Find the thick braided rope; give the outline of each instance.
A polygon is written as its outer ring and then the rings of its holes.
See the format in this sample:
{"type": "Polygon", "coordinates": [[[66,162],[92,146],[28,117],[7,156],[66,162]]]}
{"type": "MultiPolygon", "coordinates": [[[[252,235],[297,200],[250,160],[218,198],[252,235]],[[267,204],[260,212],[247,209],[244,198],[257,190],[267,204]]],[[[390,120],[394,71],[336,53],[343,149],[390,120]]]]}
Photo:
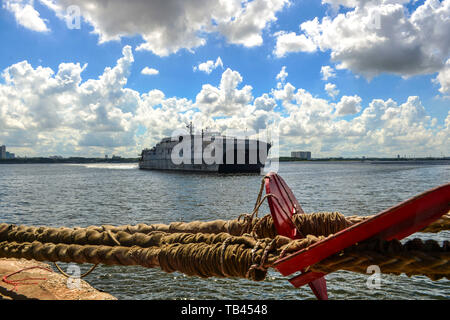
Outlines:
{"type": "MultiPolygon", "coordinates": [[[[165,244],[178,243],[186,244],[191,243],[204,243],[209,244],[220,243],[230,236],[228,233],[167,233],[160,231],[153,231],[147,234],[141,233],[135,233],[131,234],[123,231],[116,232],[112,238],[109,230],[102,232],[92,228],[68,228],[34,227],[0,224],[0,241],[19,242],[32,242],[36,241],[42,243],[90,245],[99,245],[114,246],[118,245],[128,247],[134,246],[145,247],[160,246],[165,244]]],[[[247,236],[233,236],[233,242],[247,243],[249,246],[253,246],[256,241],[254,238],[247,236]]]]}
{"type": "MultiPolygon", "coordinates": [[[[262,218],[246,219],[203,221],[181,222],[173,222],[168,225],[162,224],[155,224],[149,225],[145,224],[141,224],[134,226],[105,226],[113,232],[123,231],[130,233],[148,233],[154,231],[161,231],[171,233],[177,233],[181,232],[190,233],[219,233],[223,232],[236,236],[241,235],[248,231],[248,223],[252,224],[250,230],[253,230],[254,235],[260,238],[273,237],[277,235],[271,215],[267,215],[262,218]]],[[[317,236],[333,234],[352,225],[373,217],[374,216],[345,216],[338,212],[316,212],[308,214],[297,214],[293,215],[293,220],[303,235],[313,234],[317,236]]],[[[426,232],[435,233],[446,230],[450,230],[450,213],[447,213],[439,219],[423,229],[419,232],[426,232]]],[[[88,227],[93,229],[102,230],[102,227],[88,227]]]]}
{"type": "MultiPolygon", "coordinates": [[[[323,238],[310,235],[303,239],[291,240],[285,237],[278,236],[273,239],[256,240],[249,237],[234,237],[223,233],[220,238],[215,235],[205,235],[215,240],[189,243],[183,235],[175,242],[145,248],[137,246],[128,247],[116,246],[42,243],[37,241],[20,243],[7,241],[0,242],[0,257],[34,259],[40,261],[87,263],[114,265],[138,265],[151,268],[158,267],[167,272],[178,271],[191,276],[210,277],[236,277],[247,278],[258,281],[264,279],[268,269],[280,258],[307,247],[323,238]]],[[[369,265],[379,265],[383,273],[415,275],[424,275],[433,280],[450,277],[450,246],[448,240],[442,247],[434,241],[429,240],[425,242],[415,239],[403,245],[398,241],[367,241],[346,249],[319,262],[311,267],[312,271],[328,272],[346,270],[365,274],[369,265]]]]}
{"type": "MultiPolygon", "coordinates": [[[[336,233],[348,227],[373,217],[374,216],[345,216],[338,212],[315,212],[317,213],[305,214],[299,214],[293,215],[293,220],[300,232],[305,235],[326,236],[336,233]]],[[[253,234],[258,237],[273,237],[277,234],[273,222],[271,215],[267,215],[262,218],[257,220],[253,225],[253,234]]],[[[447,213],[418,232],[429,233],[437,233],[441,231],[450,230],[450,213],[447,213]]]]}
{"type": "Polygon", "coordinates": [[[432,280],[438,280],[442,278],[450,279],[450,242],[445,241],[441,247],[436,241],[431,240],[423,241],[420,239],[414,239],[407,242],[403,245],[398,240],[390,241],[374,240],[362,242],[358,245],[352,246],[335,255],[331,256],[310,267],[312,271],[328,273],[340,270],[346,270],[361,273],[366,273],[368,266],[373,265],[379,266],[382,273],[398,275],[403,273],[408,276],[419,275],[426,276],[432,280]]]}
{"type": "MultiPolygon", "coordinates": [[[[141,224],[134,226],[103,226],[99,227],[95,226],[84,228],[57,228],[20,226],[5,224],[0,224],[0,241],[34,242],[32,241],[73,244],[114,245],[130,246],[137,245],[143,247],[153,246],[155,243],[171,241],[168,234],[183,233],[197,234],[201,233],[216,234],[225,233],[235,236],[241,235],[244,230],[248,230],[247,222],[242,222],[235,220],[218,220],[206,222],[197,221],[186,223],[177,222],[166,225],[159,224],[149,225],[141,224]]],[[[337,212],[318,212],[319,213],[293,215],[293,220],[301,234],[319,236],[328,236],[371,217],[363,217],[353,216],[347,217],[337,212]]],[[[277,234],[271,216],[267,215],[260,219],[256,219],[252,222],[251,235],[257,238],[274,238],[277,234]]],[[[422,232],[438,232],[444,230],[450,230],[450,214],[446,214],[436,221],[423,229],[422,232]]]]}
{"type": "MultiPolygon", "coordinates": [[[[105,226],[99,227],[93,226],[85,228],[61,228],[39,227],[19,226],[7,224],[0,224],[0,241],[34,242],[34,241],[55,243],[105,245],[111,246],[115,245],[148,247],[171,241],[173,237],[179,237],[181,233],[188,234],[216,234],[225,233],[236,236],[241,235],[242,230],[248,230],[246,225],[235,220],[226,221],[222,220],[205,222],[197,221],[186,223],[173,223],[169,225],[146,225],[142,224],[135,226],[105,226]],[[176,235],[171,238],[170,234],[176,235]],[[229,226],[234,226],[230,230],[229,226]]],[[[355,216],[347,217],[337,212],[316,212],[318,213],[293,215],[293,220],[302,235],[327,236],[371,217],[361,217],[355,216]]],[[[251,235],[257,238],[273,238],[277,235],[271,215],[266,216],[253,222],[251,235]]],[[[423,229],[422,232],[438,232],[442,230],[450,230],[450,215],[448,214],[423,229]]],[[[204,241],[201,235],[197,241],[204,241]]],[[[189,239],[193,236],[183,235],[189,239]]]]}
{"type": "MultiPolygon", "coordinates": [[[[261,248],[254,249],[258,241],[249,237],[234,237],[227,234],[211,235],[201,235],[208,241],[194,241],[200,239],[196,235],[188,234],[172,235],[172,242],[146,248],[135,246],[130,247],[116,246],[43,243],[38,241],[30,242],[14,242],[6,241],[0,242],[0,257],[9,258],[19,258],[32,259],[40,261],[87,263],[100,263],[108,265],[138,265],[151,268],[158,267],[167,272],[178,271],[191,276],[210,277],[246,277],[256,281],[263,280],[266,275],[268,266],[262,269],[248,272],[253,263],[260,263],[265,251],[261,248]]],[[[259,240],[259,242],[271,243],[276,242],[278,247],[290,242],[290,238],[278,237],[274,239],[259,240]]]]}

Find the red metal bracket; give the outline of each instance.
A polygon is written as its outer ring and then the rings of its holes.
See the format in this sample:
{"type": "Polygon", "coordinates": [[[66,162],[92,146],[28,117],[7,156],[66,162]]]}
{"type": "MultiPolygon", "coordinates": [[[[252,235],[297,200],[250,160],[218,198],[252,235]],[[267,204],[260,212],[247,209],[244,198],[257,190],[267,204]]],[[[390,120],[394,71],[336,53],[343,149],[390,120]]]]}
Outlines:
{"type": "MultiPolygon", "coordinates": [[[[420,194],[393,207],[383,211],[371,218],[354,225],[308,247],[277,261],[274,267],[285,277],[301,270],[301,274],[289,280],[296,288],[308,283],[318,299],[327,299],[327,292],[324,274],[310,271],[305,272],[306,268],[358,242],[371,238],[378,238],[386,240],[402,239],[422,229],[446,213],[450,211],[450,183],[449,183],[420,194]]],[[[269,205],[276,229],[278,234],[294,239],[303,237],[297,229],[291,219],[293,213],[305,214],[300,205],[290,189],[282,178],[275,173],[271,172],[266,177],[265,183],[266,193],[272,195],[268,200],[269,205]]]]}
{"type": "MultiPolygon", "coordinates": [[[[324,240],[318,242],[308,247],[277,261],[275,267],[282,275],[286,276],[294,273],[298,271],[302,271],[306,268],[358,242],[371,238],[377,237],[385,240],[402,239],[422,229],[446,213],[450,211],[450,184],[446,184],[423,193],[382,212],[371,218],[347,228],[324,240]]],[[[299,287],[316,279],[320,279],[324,275],[310,272],[306,272],[289,280],[295,287],[299,287]]],[[[270,210],[273,211],[273,204],[270,210]]]]}
{"type": "MultiPolygon", "coordinates": [[[[282,178],[275,173],[271,172],[266,176],[265,184],[266,194],[270,194],[273,196],[268,198],[268,202],[273,220],[278,234],[294,239],[302,238],[303,237],[297,229],[291,218],[293,214],[304,214],[304,212],[291,190],[282,178]]],[[[321,300],[328,300],[326,281],[323,273],[306,272],[304,279],[309,285],[316,297],[321,300]]]]}

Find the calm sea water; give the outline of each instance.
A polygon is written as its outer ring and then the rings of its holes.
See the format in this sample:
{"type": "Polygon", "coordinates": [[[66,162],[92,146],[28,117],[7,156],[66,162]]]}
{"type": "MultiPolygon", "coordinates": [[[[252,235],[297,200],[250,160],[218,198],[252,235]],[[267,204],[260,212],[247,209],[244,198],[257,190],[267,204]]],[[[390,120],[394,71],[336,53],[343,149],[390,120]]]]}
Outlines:
{"type": "MultiPolygon", "coordinates": [[[[0,222],[31,225],[64,226],[83,226],[107,224],[168,223],[174,221],[233,219],[242,213],[251,211],[260,186],[261,175],[226,175],[194,174],[138,170],[135,164],[100,164],[78,165],[54,164],[34,164],[30,165],[0,165],[0,222]]],[[[281,163],[279,173],[293,190],[306,212],[321,211],[339,211],[346,215],[371,215],[419,193],[450,181],[450,165],[415,165],[352,163],[322,163],[298,162],[294,163],[281,163]]],[[[240,279],[203,279],[185,276],[178,273],[167,274],[157,269],[148,269],[141,267],[120,267],[100,266],[85,279],[95,287],[110,293],[120,299],[310,299],[314,297],[308,287],[294,289],[287,280],[274,270],[270,270],[267,279],[261,283],[240,279]]],[[[327,275],[329,295],[331,299],[450,299],[450,280],[432,281],[425,277],[418,276],[414,277],[382,275],[381,289],[368,289],[366,283],[369,276],[342,271],[327,275]]],[[[422,239],[450,240],[450,231],[438,234],[414,234],[422,239]]],[[[260,213],[270,212],[265,204],[260,213]]],[[[89,266],[82,266],[83,273],[89,266]]]]}

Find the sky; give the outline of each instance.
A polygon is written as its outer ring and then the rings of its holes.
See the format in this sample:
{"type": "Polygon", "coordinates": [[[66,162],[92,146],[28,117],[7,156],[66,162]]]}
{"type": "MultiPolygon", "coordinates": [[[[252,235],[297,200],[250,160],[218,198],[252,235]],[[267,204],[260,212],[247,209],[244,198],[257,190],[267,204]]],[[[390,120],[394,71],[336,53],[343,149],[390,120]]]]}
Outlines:
{"type": "Polygon", "coordinates": [[[151,147],[161,139],[193,122],[197,130],[206,129],[222,133],[244,130],[259,137],[268,136],[279,143],[280,155],[290,155],[291,151],[310,150],[313,157],[343,157],[450,156],[450,0],[296,0],[152,0],[0,0],[0,143],[19,156],[85,156],[102,157],[106,154],[137,157],[142,149],[151,147]]]}

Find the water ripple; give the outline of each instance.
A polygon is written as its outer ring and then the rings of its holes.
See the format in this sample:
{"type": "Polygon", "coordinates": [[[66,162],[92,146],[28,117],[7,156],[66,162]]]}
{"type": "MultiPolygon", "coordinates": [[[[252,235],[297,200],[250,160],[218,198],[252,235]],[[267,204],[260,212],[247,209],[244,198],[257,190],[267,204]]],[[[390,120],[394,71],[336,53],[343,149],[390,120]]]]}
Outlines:
{"type": "MultiPolygon", "coordinates": [[[[137,170],[135,164],[90,164],[86,165],[42,164],[27,165],[0,165],[0,222],[31,225],[66,226],[83,226],[107,224],[167,223],[177,221],[232,219],[245,212],[251,212],[260,186],[261,175],[219,175],[148,171],[137,170]]],[[[450,181],[449,166],[391,165],[374,165],[363,163],[301,163],[281,163],[279,173],[291,187],[306,212],[321,211],[339,211],[347,215],[369,215],[374,214],[423,191],[450,181]]],[[[86,278],[92,285],[122,299],[315,299],[308,286],[297,289],[293,288],[286,279],[274,270],[270,270],[267,279],[261,283],[238,279],[205,279],[190,277],[177,273],[167,274],[160,270],[137,267],[102,266],[86,278]]],[[[337,299],[448,299],[450,295],[450,280],[431,281],[427,278],[383,275],[380,289],[369,289],[366,284],[369,276],[342,271],[327,275],[327,279],[330,298],[337,299]]],[[[450,232],[442,232],[438,234],[418,234],[413,236],[425,239],[450,240],[450,232]]],[[[261,213],[269,212],[267,205],[262,205],[261,213]]]]}

